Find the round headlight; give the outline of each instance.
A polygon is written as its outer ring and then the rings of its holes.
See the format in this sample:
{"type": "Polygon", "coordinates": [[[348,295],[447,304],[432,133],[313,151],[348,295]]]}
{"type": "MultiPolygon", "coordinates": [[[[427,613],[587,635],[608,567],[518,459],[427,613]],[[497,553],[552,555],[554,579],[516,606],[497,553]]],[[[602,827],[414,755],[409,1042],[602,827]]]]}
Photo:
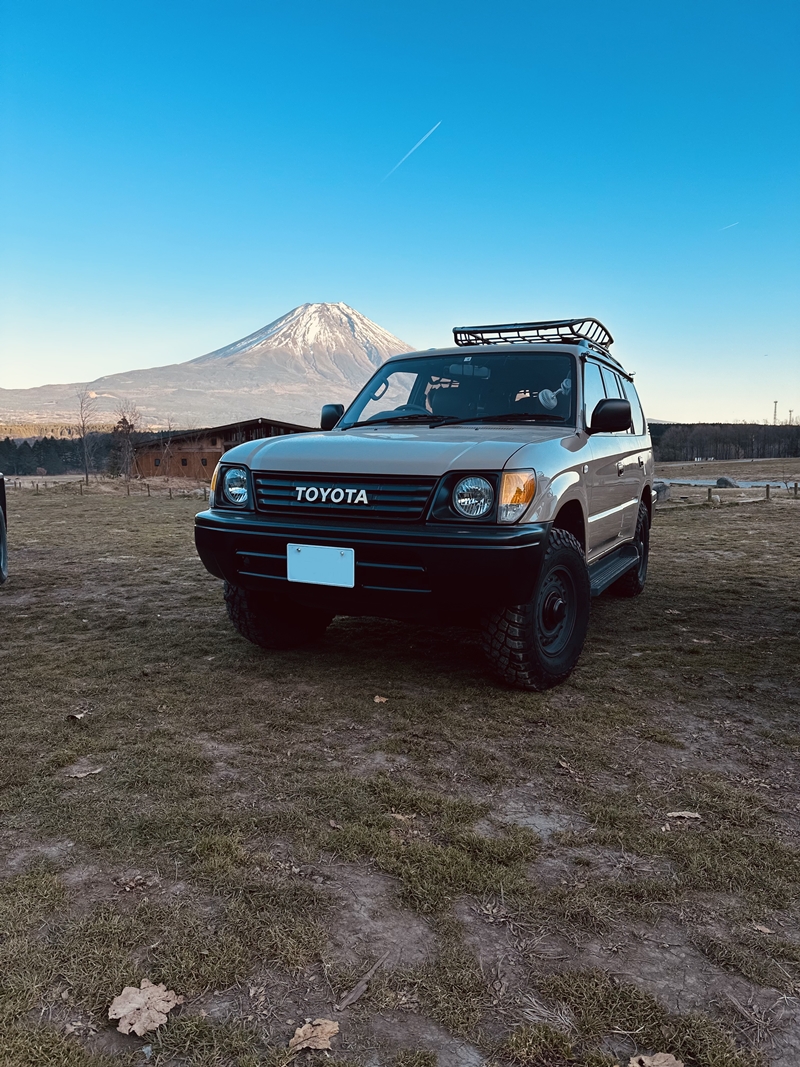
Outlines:
{"type": "Polygon", "coordinates": [[[487,479],[477,476],[469,476],[458,482],[453,491],[452,500],[454,508],[462,515],[469,518],[479,518],[484,516],[491,510],[494,500],[494,491],[492,485],[487,479]]]}
{"type": "Polygon", "coordinates": [[[223,477],[223,494],[230,503],[240,506],[247,504],[249,492],[247,474],[242,468],[230,468],[225,473],[223,477]]]}

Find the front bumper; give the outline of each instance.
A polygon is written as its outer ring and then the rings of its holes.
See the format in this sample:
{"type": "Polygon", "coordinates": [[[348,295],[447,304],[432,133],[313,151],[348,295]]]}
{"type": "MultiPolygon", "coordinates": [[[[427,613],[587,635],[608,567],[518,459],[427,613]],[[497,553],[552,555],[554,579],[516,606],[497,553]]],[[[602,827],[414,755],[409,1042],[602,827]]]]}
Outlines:
{"type": "Polygon", "coordinates": [[[196,515],[195,540],[199,555],[209,572],[237,586],[266,592],[339,615],[369,615],[400,618],[426,617],[432,614],[478,614],[494,606],[523,603],[530,598],[546,546],[549,524],[504,527],[430,523],[404,524],[286,523],[250,513],[212,509],[196,515]],[[355,588],[346,589],[286,581],[286,547],[289,542],[352,548],[355,555],[355,588]]]}

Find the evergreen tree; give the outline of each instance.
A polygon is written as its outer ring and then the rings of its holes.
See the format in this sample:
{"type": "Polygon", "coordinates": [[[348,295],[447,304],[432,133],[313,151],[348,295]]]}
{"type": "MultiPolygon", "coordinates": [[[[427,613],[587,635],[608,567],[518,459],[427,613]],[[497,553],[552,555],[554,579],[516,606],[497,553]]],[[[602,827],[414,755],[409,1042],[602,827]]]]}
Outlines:
{"type": "Polygon", "coordinates": [[[17,450],[16,446],[8,436],[0,444],[0,473],[7,475],[17,475],[17,450]]]}
{"type": "Polygon", "coordinates": [[[22,476],[35,474],[37,465],[34,457],[33,450],[27,441],[22,441],[17,448],[17,473],[22,476]]]}

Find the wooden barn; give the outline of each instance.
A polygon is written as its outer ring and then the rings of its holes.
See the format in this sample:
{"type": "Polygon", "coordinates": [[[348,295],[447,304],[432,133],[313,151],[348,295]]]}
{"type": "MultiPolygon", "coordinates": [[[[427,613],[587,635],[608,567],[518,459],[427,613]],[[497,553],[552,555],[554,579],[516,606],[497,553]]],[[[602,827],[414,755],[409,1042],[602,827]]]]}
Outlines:
{"type": "Polygon", "coordinates": [[[259,418],[215,427],[188,431],[159,433],[153,440],[135,446],[133,472],[135,477],[150,478],[159,476],[180,477],[210,481],[213,472],[223,453],[238,444],[254,440],[297,433],[309,432],[312,428],[265,418],[259,418]]]}

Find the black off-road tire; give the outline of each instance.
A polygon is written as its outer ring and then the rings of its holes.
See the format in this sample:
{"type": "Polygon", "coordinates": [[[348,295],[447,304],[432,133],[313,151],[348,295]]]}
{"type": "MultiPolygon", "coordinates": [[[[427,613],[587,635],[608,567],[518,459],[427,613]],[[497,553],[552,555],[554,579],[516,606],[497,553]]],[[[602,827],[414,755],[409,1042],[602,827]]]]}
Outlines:
{"type": "Polygon", "coordinates": [[[647,509],[644,504],[640,504],[638,512],[634,543],[639,553],[639,561],[638,566],[627,572],[610,587],[609,591],[612,595],[629,598],[638,596],[644,591],[647,575],[649,556],[649,542],[650,522],[647,509]]]}
{"type": "Polygon", "coordinates": [[[332,620],[332,615],[285,602],[269,595],[242,588],[225,582],[224,595],[229,618],[241,635],[251,642],[267,649],[284,649],[308,645],[320,639],[332,620]]]}
{"type": "Polygon", "coordinates": [[[562,683],[574,669],[582,650],[588,627],[591,598],[590,580],[583,550],[576,538],[565,530],[552,529],[533,595],[528,603],[503,608],[495,612],[484,622],[483,647],[496,673],[509,684],[517,688],[540,691],[562,683]]]}

